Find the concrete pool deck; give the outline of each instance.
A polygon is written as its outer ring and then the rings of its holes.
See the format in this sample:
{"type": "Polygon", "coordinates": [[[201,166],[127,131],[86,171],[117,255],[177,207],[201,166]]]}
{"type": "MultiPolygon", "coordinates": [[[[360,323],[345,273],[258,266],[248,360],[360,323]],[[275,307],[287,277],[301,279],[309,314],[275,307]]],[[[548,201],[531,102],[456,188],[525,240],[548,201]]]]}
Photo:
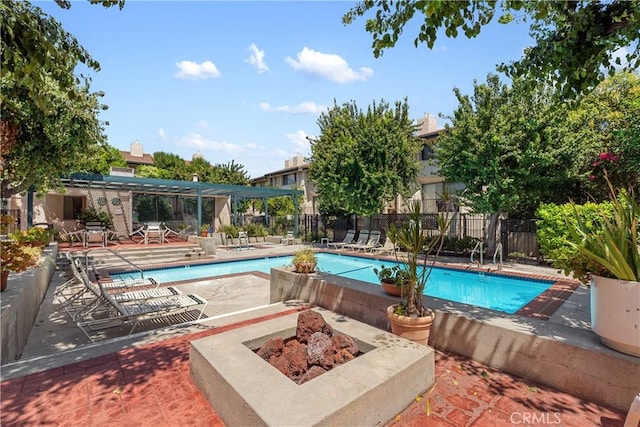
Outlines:
{"type": "MultiPolygon", "coordinates": [[[[21,361],[2,366],[2,425],[33,425],[41,423],[55,425],[222,425],[221,421],[189,379],[188,347],[192,340],[289,314],[300,309],[293,304],[269,304],[269,281],[263,276],[251,274],[195,282],[179,285],[184,292],[195,292],[211,300],[206,313],[211,317],[190,325],[148,330],[131,336],[87,345],[75,325],[52,322],[46,306],[48,294],[21,361]]],[[[436,386],[420,397],[390,423],[400,425],[512,425],[533,419],[553,423],[559,418],[562,425],[622,425],[625,414],[490,368],[466,358],[436,350],[436,386]]],[[[588,293],[580,287],[548,320],[580,330],[588,329],[588,293]]],[[[291,253],[296,247],[275,247],[267,249],[256,249],[245,254],[266,256],[291,253]]],[[[240,254],[235,251],[219,251],[218,259],[237,258],[240,254]]],[[[509,265],[504,269],[533,271],[541,267],[509,265]]],[[[556,274],[553,270],[545,269],[543,274],[556,274]]],[[[58,281],[65,279],[56,275],[58,281]]]]}

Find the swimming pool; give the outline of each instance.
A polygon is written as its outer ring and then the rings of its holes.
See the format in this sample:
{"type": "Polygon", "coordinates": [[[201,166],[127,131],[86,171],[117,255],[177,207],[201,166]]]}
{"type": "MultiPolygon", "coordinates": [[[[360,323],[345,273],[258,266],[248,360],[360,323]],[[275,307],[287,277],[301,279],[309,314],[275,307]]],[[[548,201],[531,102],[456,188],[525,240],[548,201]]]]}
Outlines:
{"type": "MultiPolygon", "coordinates": [[[[424,293],[430,296],[496,310],[512,314],[529,303],[553,284],[552,280],[517,278],[496,274],[487,274],[480,272],[462,271],[444,268],[434,268],[424,293]]],[[[259,271],[269,274],[272,267],[283,267],[291,264],[292,256],[275,257],[158,269],[144,271],[146,277],[151,277],[159,283],[164,283],[241,273],[249,271],[259,271]]],[[[392,266],[392,262],[339,254],[318,253],[318,270],[324,272],[370,283],[380,286],[373,268],[383,266],[392,266]]],[[[113,279],[132,277],[132,273],[111,273],[113,279]]]]}

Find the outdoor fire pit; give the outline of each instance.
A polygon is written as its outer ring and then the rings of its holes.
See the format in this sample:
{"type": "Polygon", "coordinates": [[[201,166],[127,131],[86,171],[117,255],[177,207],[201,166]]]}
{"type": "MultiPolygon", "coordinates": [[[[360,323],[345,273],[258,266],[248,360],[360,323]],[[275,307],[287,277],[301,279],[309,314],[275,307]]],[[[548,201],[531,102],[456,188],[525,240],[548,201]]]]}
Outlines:
{"type": "Polygon", "coordinates": [[[273,338],[286,340],[297,335],[298,317],[296,313],[191,342],[190,369],[192,379],[227,425],[369,425],[384,424],[409,405],[411,401],[434,384],[434,353],[430,347],[421,346],[381,330],[323,309],[313,309],[320,314],[335,334],[350,337],[358,346],[358,356],[300,384],[284,375],[281,371],[256,353],[273,338]]]}

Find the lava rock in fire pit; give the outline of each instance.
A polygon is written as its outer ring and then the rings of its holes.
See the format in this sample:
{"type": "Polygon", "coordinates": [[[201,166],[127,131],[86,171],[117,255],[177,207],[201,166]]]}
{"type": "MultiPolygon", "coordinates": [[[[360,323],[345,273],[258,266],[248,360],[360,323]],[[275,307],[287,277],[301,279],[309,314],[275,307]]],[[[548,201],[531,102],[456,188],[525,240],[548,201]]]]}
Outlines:
{"type": "Polygon", "coordinates": [[[278,337],[267,341],[256,353],[296,383],[301,384],[314,378],[331,369],[356,357],[359,351],[356,341],[351,337],[344,335],[334,334],[333,328],[325,321],[319,313],[311,310],[305,310],[298,315],[296,336],[286,339],[278,337]]]}

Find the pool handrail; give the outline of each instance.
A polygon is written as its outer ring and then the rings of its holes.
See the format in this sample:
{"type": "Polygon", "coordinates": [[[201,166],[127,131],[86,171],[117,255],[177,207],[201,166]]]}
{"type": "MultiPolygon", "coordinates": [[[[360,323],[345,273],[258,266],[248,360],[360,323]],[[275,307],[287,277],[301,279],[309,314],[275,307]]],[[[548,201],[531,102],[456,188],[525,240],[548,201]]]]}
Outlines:
{"type": "Polygon", "coordinates": [[[119,258],[123,261],[131,266],[136,272],[140,273],[140,277],[144,279],[144,271],[140,267],[113,250],[105,247],[100,248],[92,249],[85,251],[84,261],[85,269],[88,269],[89,265],[89,253],[98,250],[104,250],[109,252],[119,258]]]}

